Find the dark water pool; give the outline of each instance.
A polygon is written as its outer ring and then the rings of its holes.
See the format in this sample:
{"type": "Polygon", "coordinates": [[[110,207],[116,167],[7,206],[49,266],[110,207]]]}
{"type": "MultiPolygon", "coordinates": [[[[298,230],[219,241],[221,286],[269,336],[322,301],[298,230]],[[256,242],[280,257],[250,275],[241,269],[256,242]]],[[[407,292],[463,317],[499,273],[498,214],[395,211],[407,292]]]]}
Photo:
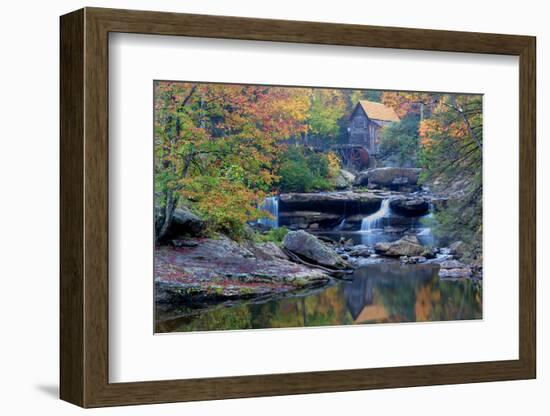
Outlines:
{"type": "Polygon", "coordinates": [[[351,281],[340,281],[328,287],[292,296],[269,300],[259,303],[250,302],[201,310],[190,310],[175,318],[157,310],[156,332],[171,332],[271,328],[386,323],[429,321],[470,320],[482,318],[482,291],[480,283],[468,280],[441,280],[438,276],[438,265],[403,265],[393,262],[365,266],[356,270],[351,281]]]}

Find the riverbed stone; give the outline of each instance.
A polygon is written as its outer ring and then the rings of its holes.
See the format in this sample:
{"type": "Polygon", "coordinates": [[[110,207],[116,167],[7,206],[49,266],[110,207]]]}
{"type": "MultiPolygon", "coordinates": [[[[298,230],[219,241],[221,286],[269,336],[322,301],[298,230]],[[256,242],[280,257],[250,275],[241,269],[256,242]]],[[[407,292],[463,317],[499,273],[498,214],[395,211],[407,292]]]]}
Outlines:
{"type": "Polygon", "coordinates": [[[355,257],[368,257],[372,254],[368,246],[364,245],[360,244],[362,245],[357,245],[349,248],[349,255],[355,257]]]}
{"type": "Polygon", "coordinates": [[[154,277],[155,283],[155,295],[157,302],[174,305],[183,304],[197,304],[263,297],[290,292],[298,289],[318,287],[330,282],[330,277],[325,271],[289,261],[285,254],[273,243],[265,243],[246,247],[244,243],[238,243],[223,236],[219,238],[196,238],[197,246],[191,247],[156,246],[155,251],[154,277]]]}
{"type": "Polygon", "coordinates": [[[175,208],[172,217],[172,222],[169,229],[169,234],[177,236],[182,235],[199,236],[206,229],[206,222],[186,207],[175,208]]]}
{"type": "Polygon", "coordinates": [[[386,256],[394,257],[409,256],[419,256],[424,253],[425,249],[420,243],[416,236],[412,235],[407,235],[399,240],[389,243],[379,243],[375,244],[374,248],[377,253],[386,256]]]}
{"type": "Polygon", "coordinates": [[[352,173],[346,170],[342,169],[340,169],[334,180],[336,189],[346,189],[350,188],[353,184],[355,179],[355,175],[352,173]]]}
{"type": "Polygon", "coordinates": [[[422,253],[421,252],[421,256],[425,257],[427,259],[432,259],[436,258],[436,252],[434,248],[430,247],[424,247],[424,249],[422,253]]]}
{"type": "Polygon", "coordinates": [[[196,240],[178,239],[175,239],[171,240],[171,245],[177,248],[186,247],[194,247],[198,246],[198,242],[196,240]]]}
{"type": "Polygon", "coordinates": [[[400,259],[401,263],[406,264],[414,264],[425,263],[427,260],[427,258],[423,256],[401,256],[400,259]]]}
{"type": "Polygon", "coordinates": [[[425,215],[429,213],[430,207],[429,202],[422,198],[418,197],[401,197],[392,199],[389,204],[392,210],[398,214],[403,215],[409,217],[416,217],[425,215]]]}
{"type": "Polygon", "coordinates": [[[272,260],[281,259],[288,260],[288,257],[278,245],[273,242],[265,242],[263,243],[258,243],[253,245],[253,250],[252,250],[257,258],[268,260],[272,260]]]}
{"type": "Polygon", "coordinates": [[[356,186],[364,186],[377,188],[379,187],[397,190],[407,187],[413,186],[413,187],[417,186],[419,175],[422,169],[416,168],[390,167],[385,167],[381,168],[373,168],[361,172],[356,176],[355,183],[356,186]]]}
{"type": "Polygon", "coordinates": [[[461,241],[456,241],[452,243],[451,243],[448,248],[449,248],[450,254],[454,255],[456,258],[460,258],[464,255],[465,249],[465,244],[461,241]]]}
{"type": "Polygon", "coordinates": [[[291,252],[308,261],[324,266],[336,269],[343,269],[350,268],[346,261],[339,256],[333,249],[329,247],[313,235],[303,230],[288,232],[283,241],[283,247],[291,252]]]}

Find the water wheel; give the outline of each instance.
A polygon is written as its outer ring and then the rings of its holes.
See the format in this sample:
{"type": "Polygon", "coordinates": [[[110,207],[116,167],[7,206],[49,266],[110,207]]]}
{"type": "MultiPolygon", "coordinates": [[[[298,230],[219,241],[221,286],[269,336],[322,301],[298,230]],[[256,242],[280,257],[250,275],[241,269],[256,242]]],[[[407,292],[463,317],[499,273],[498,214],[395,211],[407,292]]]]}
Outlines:
{"type": "Polygon", "coordinates": [[[338,153],[342,161],[345,166],[352,167],[356,170],[362,170],[368,168],[370,156],[368,150],[364,146],[360,145],[340,145],[333,149],[338,153]]]}

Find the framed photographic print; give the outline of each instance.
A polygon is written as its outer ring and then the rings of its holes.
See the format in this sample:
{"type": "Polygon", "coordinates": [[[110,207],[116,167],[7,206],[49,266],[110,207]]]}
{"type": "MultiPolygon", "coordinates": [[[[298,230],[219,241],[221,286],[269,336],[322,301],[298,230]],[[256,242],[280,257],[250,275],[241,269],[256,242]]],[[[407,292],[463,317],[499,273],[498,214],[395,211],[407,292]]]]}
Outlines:
{"type": "Polygon", "coordinates": [[[534,378],[536,374],[535,293],[535,41],[534,37],[88,8],[61,17],[61,399],[86,407],[355,390],[534,378]]]}

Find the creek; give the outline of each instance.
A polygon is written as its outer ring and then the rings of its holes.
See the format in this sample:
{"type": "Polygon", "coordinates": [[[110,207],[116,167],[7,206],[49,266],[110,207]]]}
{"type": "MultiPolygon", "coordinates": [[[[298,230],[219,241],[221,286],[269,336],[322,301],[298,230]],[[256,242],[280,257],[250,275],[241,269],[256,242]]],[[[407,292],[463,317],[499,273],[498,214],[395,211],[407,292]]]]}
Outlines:
{"type": "MultiPolygon", "coordinates": [[[[439,265],[433,264],[405,265],[396,260],[387,262],[367,264],[356,269],[347,281],[335,281],[321,288],[254,301],[241,301],[185,310],[178,318],[157,316],[157,332],[220,330],[258,328],[299,327],[358,324],[482,319],[482,284],[468,279],[453,280],[438,278],[439,265]]],[[[338,242],[342,239],[371,246],[378,242],[391,242],[400,238],[406,233],[414,233],[423,245],[434,246],[437,242],[427,224],[433,216],[431,211],[420,217],[403,216],[392,211],[389,198],[381,200],[379,209],[360,218],[343,216],[330,228],[311,231],[315,235],[327,237],[338,242]]],[[[271,217],[259,219],[259,223],[270,228],[279,226],[281,211],[278,196],[267,198],[261,206],[271,217]]]]}

